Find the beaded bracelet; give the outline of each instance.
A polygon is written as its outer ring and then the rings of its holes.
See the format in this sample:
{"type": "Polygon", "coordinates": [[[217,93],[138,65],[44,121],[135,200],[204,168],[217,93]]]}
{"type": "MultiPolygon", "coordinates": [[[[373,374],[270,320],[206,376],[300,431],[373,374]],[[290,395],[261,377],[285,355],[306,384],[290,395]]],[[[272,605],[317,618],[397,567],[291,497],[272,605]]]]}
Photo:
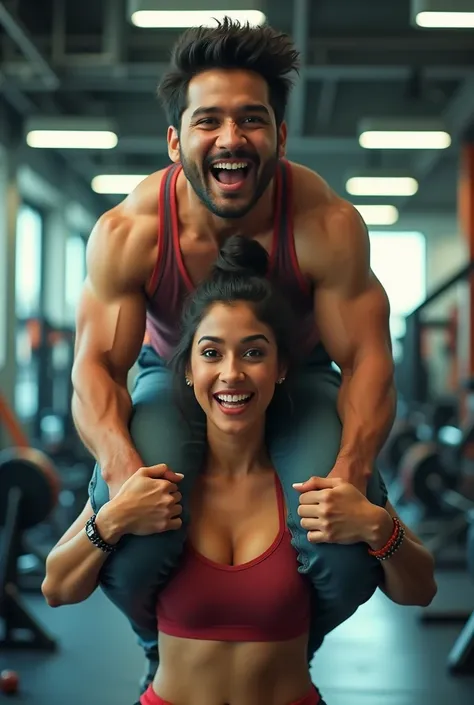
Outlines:
{"type": "Polygon", "coordinates": [[[401,523],[397,517],[392,517],[394,528],[391,536],[387,543],[382,548],[377,550],[369,549],[369,554],[381,561],[386,560],[394,555],[394,554],[400,547],[404,539],[405,531],[401,523]]]}

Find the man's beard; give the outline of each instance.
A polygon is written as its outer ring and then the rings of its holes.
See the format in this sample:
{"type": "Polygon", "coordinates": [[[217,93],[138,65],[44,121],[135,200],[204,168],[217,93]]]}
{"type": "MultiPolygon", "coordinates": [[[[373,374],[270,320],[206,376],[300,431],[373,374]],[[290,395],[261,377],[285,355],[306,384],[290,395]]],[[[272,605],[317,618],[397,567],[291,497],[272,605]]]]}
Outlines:
{"type": "MultiPolygon", "coordinates": [[[[254,191],[245,205],[233,204],[230,196],[227,204],[216,204],[213,193],[204,181],[195,163],[188,161],[185,155],[181,151],[180,159],[185,176],[199,199],[212,214],[224,219],[240,219],[249,213],[259,200],[271,182],[275,175],[279,158],[277,149],[275,155],[267,160],[257,177],[254,191]]],[[[235,158],[245,159],[243,152],[229,152],[225,155],[219,155],[222,160],[235,158]]],[[[252,170],[258,170],[257,164],[252,160],[252,170]]],[[[209,175],[209,179],[213,178],[209,167],[206,171],[209,175]]],[[[254,178],[254,174],[250,174],[245,178],[254,178]]]]}

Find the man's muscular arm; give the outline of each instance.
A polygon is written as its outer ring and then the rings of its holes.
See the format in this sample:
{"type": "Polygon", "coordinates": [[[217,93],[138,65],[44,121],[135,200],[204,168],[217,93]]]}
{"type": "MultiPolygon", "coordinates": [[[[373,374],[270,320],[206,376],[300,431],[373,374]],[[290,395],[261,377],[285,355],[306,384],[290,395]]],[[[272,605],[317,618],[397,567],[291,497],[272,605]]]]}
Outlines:
{"type": "Polygon", "coordinates": [[[137,357],[144,338],[146,312],[143,276],[134,251],[133,221],[118,210],[107,213],[100,219],[89,240],[87,252],[87,265],[88,273],[78,310],[75,357],[72,375],[73,389],[72,409],[75,423],[81,438],[97,460],[113,497],[127,478],[143,464],[133,444],[128,428],[132,405],[127,388],[127,376],[137,357]]]}
{"type": "Polygon", "coordinates": [[[338,403],[338,409],[343,425],[342,441],[338,459],[332,474],[346,479],[365,491],[366,483],[372,471],[374,461],[386,439],[393,423],[396,405],[393,362],[389,326],[389,304],[385,291],[370,269],[370,245],[366,227],[355,208],[343,201],[332,207],[327,219],[327,247],[324,259],[324,270],[316,286],[315,299],[315,313],[323,344],[342,372],[342,382],[338,403]]]}

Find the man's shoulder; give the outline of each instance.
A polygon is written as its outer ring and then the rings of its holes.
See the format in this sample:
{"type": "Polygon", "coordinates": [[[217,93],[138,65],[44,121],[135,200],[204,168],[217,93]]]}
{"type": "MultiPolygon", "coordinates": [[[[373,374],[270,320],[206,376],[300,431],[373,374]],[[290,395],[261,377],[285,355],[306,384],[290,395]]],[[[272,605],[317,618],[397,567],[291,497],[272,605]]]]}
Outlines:
{"type": "Polygon", "coordinates": [[[295,200],[304,204],[311,201],[316,196],[324,202],[331,200],[336,194],[320,174],[310,168],[298,163],[290,161],[291,172],[293,185],[293,192],[295,200]]]}
{"type": "Polygon", "coordinates": [[[350,202],[340,196],[317,172],[297,163],[291,162],[294,187],[294,208],[296,217],[302,222],[309,224],[317,222],[320,228],[329,236],[334,235],[347,229],[357,231],[365,227],[358,211],[350,202]]]}
{"type": "Polygon", "coordinates": [[[319,174],[301,165],[291,163],[294,185],[294,211],[295,237],[301,266],[316,283],[335,267],[338,268],[346,260],[367,248],[367,229],[357,209],[348,201],[339,196],[324,180],[319,174]]]}
{"type": "Polygon", "coordinates": [[[120,203],[104,213],[99,219],[88,242],[89,258],[101,261],[107,265],[108,275],[142,283],[147,281],[152,271],[156,257],[156,249],[158,245],[159,217],[158,209],[160,186],[165,170],[160,170],[147,177],[120,203]]]}
{"type": "Polygon", "coordinates": [[[93,233],[93,237],[103,242],[105,246],[113,250],[117,248],[121,249],[125,244],[131,245],[135,243],[141,248],[149,239],[152,244],[156,239],[158,230],[159,210],[159,195],[162,181],[166,168],[151,174],[142,180],[124,200],[104,213],[99,219],[93,233]]]}
{"type": "Polygon", "coordinates": [[[143,179],[131,192],[124,200],[121,205],[122,212],[130,216],[137,215],[152,215],[157,216],[159,211],[159,198],[162,181],[169,167],[167,167],[154,172],[143,179]]]}

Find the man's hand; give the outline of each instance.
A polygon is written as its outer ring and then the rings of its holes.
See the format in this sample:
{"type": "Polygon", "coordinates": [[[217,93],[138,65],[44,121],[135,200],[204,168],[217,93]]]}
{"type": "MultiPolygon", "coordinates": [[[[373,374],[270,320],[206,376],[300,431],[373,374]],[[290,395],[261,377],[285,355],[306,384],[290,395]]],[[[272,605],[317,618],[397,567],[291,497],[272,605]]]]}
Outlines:
{"type": "Polygon", "coordinates": [[[300,505],[297,512],[301,518],[301,526],[308,531],[307,538],[312,543],[333,543],[350,544],[368,540],[373,533],[379,508],[370,503],[366,498],[354,485],[339,478],[329,478],[312,477],[306,482],[293,485],[296,490],[300,492],[300,505]]]}
{"type": "Polygon", "coordinates": [[[366,469],[359,459],[346,455],[340,454],[337,459],[335,464],[328,476],[328,479],[339,479],[345,482],[354,485],[365,497],[367,489],[367,483],[368,479],[372,473],[372,469],[366,469]]]}
{"type": "Polygon", "coordinates": [[[127,534],[146,535],[179,529],[182,524],[181,518],[182,508],[180,502],[182,498],[177,485],[183,478],[182,474],[174,473],[164,464],[147,467],[142,467],[125,482],[113,500],[104,505],[97,516],[105,511],[106,517],[101,520],[115,526],[114,538],[127,534]]]}

